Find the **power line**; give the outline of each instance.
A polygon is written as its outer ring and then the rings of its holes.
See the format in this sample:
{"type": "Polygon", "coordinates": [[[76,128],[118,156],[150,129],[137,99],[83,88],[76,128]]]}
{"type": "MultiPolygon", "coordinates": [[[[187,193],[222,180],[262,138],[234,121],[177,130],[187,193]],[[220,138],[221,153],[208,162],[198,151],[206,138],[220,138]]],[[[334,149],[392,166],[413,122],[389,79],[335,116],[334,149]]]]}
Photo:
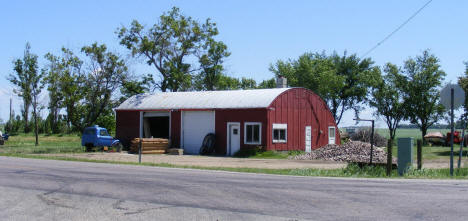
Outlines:
{"type": "Polygon", "coordinates": [[[428,5],[434,0],[429,0],[420,8],[414,13],[406,20],[399,26],[393,31],[389,34],[382,40],[379,42],[373,47],[365,53],[364,54],[362,57],[363,58],[365,57],[379,46],[387,40],[393,35],[397,32],[410,21],[418,14],[428,5]]]}

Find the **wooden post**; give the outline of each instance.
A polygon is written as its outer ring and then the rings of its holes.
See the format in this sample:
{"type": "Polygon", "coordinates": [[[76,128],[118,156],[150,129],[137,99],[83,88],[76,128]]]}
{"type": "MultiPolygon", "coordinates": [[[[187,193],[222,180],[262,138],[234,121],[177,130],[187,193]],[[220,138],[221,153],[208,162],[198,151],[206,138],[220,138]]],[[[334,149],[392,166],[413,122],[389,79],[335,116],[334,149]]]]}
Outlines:
{"type": "Polygon", "coordinates": [[[422,168],[422,141],[423,140],[419,139],[417,141],[417,164],[418,170],[421,170],[422,168]]]}
{"type": "Polygon", "coordinates": [[[387,151],[387,176],[389,177],[391,176],[393,164],[392,159],[392,140],[390,139],[388,140],[387,151]]]}

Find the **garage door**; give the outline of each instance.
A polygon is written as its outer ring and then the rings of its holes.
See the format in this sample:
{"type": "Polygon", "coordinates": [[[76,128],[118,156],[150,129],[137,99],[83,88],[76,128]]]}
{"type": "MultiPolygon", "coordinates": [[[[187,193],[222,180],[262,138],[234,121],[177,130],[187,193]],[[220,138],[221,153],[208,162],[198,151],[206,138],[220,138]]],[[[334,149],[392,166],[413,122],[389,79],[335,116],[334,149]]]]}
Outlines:
{"type": "Polygon", "coordinates": [[[193,154],[199,154],[199,150],[202,144],[204,137],[209,133],[215,133],[215,116],[214,111],[183,111],[182,128],[183,126],[183,141],[184,153],[193,154]]]}

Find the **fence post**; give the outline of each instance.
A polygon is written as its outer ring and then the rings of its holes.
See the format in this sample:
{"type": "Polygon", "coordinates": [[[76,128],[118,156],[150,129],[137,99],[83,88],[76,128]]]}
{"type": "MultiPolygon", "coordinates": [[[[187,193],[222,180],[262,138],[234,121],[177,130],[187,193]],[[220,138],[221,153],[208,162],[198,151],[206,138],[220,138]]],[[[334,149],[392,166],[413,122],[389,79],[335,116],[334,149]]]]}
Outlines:
{"type": "Polygon", "coordinates": [[[390,139],[388,140],[387,149],[387,176],[389,176],[390,178],[391,174],[393,165],[392,158],[392,140],[390,139]]]}
{"type": "Polygon", "coordinates": [[[417,141],[417,164],[418,170],[421,170],[422,168],[422,141],[423,140],[419,139],[417,141]]]}

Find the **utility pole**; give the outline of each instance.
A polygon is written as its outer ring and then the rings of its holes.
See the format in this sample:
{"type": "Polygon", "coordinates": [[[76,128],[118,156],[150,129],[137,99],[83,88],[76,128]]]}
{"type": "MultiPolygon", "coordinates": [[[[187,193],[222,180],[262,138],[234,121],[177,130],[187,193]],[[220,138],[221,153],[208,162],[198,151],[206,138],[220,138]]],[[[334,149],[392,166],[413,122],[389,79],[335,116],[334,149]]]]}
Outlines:
{"type": "Polygon", "coordinates": [[[372,165],[373,161],[373,152],[374,136],[374,122],[376,121],[369,119],[363,119],[357,118],[353,120],[358,121],[366,121],[371,122],[371,135],[370,140],[371,144],[370,155],[370,163],[368,164],[372,165]]]}
{"type": "Polygon", "coordinates": [[[12,99],[10,96],[10,110],[9,121],[9,125],[8,123],[9,127],[6,129],[8,129],[8,133],[11,133],[12,125],[11,126],[12,122],[12,99]]]}

